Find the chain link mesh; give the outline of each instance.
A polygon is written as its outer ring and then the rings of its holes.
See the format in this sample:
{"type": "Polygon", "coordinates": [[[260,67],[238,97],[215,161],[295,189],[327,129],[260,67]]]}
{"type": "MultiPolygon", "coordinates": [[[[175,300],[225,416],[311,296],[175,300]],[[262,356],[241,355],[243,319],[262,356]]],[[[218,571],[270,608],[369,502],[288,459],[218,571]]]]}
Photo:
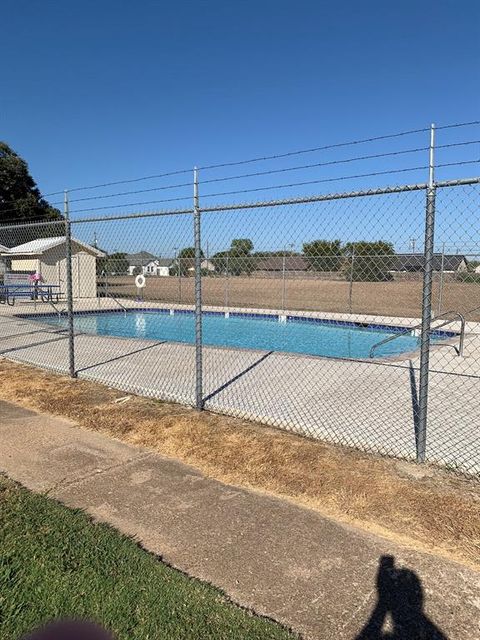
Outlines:
{"type": "MultiPolygon", "coordinates": [[[[256,203],[201,210],[201,267],[203,346],[203,407],[213,411],[238,416],[334,443],[412,460],[419,459],[419,437],[422,427],[419,409],[420,350],[422,337],[429,342],[428,410],[426,460],[469,474],[480,473],[480,456],[478,447],[480,356],[480,242],[478,220],[479,183],[436,188],[435,250],[430,264],[425,265],[425,187],[406,187],[280,203],[256,203]],[[425,270],[431,268],[433,280],[431,303],[433,317],[430,332],[421,329],[425,270]],[[462,353],[463,317],[466,323],[462,353]]],[[[195,343],[195,275],[193,211],[72,221],[72,309],[67,308],[65,222],[0,227],[3,280],[0,297],[0,355],[61,372],[69,372],[68,312],[73,313],[75,374],[134,393],[194,405],[196,396],[195,343]]]]}

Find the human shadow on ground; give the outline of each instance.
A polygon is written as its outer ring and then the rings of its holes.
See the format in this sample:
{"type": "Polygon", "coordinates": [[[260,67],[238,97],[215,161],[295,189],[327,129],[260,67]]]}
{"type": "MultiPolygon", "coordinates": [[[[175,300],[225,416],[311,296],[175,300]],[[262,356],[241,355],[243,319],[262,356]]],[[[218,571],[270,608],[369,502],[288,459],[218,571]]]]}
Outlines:
{"type": "Polygon", "coordinates": [[[53,622],[26,636],[21,640],[114,640],[114,636],[98,625],[88,621],[78,620],[64,620],[53,622]]]}
{"type": "MultiPolygon", "coordinates": [[[[427,617],[423,610],[424,597],[422,584],[417,574],[412,570],[404,568],[396,568],[394,556],[381,556],[377,576],[377,601],[369,619],[355,640],[448,640],[447,636],[427,617]]],[[[23,640],[114,640],[114,636],[104,629],[95,624],[85,621],[65,620],[52,623],[24,637],[23,640]]]]}
{"type": "Polygon", "coordinates": [[[396,567],[394,557],[386,555],[380,558],[376,581],[377,591],[377,601],[369,619],[355,640],[448,640],[447,636],[427,617],[423,610],[424,594],[421,581],[415,571],[409,569],[396,567]]]}

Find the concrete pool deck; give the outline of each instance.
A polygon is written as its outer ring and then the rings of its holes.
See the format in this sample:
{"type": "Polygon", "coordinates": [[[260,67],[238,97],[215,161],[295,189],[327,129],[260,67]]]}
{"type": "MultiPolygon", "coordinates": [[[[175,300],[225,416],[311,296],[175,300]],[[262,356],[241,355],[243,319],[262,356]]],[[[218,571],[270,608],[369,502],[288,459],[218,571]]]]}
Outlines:
{"type": "MultiPolygon", "coordinates": [[[[370,451],[415,459],[415,414],[417,401],[419,354],[397,361],[368,361],[325,358],[256,350],[204,347],[204,396],[206,409],[261,422],[324,440],[370,451]]],[[[478,426],[480,422],[480,332],[478,323],[468,323],[464,358],[457,357],[451,346],[443,345],[432,350],[430,360],[429,425],[427,439],[427,456],[429,461],[451,466],[469,473],[480,473],[480,455],[478,445],[478,426]]],[[[132,393],[194,405],[195,373],[194,346],[189,344],[80,334],[75,337],[76,368],[78,377],[97,381],[132,393]]],[[[38,318],[34,320],[17,317],[33,312],[33,302],[13,307],[2,307],[0,314],[0,356],[68,374],[68,342],[64,331],[39,323],[42,313],[52,313],[48,305],[37,305],[38,318]]],[[[409,326],[417,322],[413,319],[294,312],[299,315],[409,326]]],[[[74,310],[119,309],[113,300],[77,300],[74,310]]],[[[188,308],[148,302],[149,307],[188,308]]],[[[134,301],[121,300],[129,308],[139,307],[134,301]]]]}

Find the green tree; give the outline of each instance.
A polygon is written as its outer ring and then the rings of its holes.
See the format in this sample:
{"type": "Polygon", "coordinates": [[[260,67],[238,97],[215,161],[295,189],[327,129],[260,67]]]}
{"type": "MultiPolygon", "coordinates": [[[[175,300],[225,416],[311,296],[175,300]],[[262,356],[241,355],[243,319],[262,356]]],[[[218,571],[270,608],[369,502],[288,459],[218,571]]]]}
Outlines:
{"type": "Polygon", "coordinates": [[[343,262],[343,252],[340,240],[323,240],[319,239],[308,243],[303,243],[303,253],[311,269],[317,271],[328,271],[335,272],[341,269],[343,262]]]}
{"type": "Polygon", "coordinates": [[[228,265],[229,261],[230,251],[223,251],[215,253],[212,257],[211,261],[214,266],[217,273],[226,273],[228,269],[228,265]]]}
{"type": "Polygon", "coordinates": [[[231,275],[238,275],[245,274],[250,275],[255,268],[256,258],[250,254],[254,247],[253,242],[247,238],[233,239],[229,250],[216,253],[213,257],[212,260],[216,270],[221,273],[227,273],[231,275]]]}
{"type": "MultiPolygon", "coordinates": [[[[34,180],[30,174],[27,163],[4,142],[0,142],[0,223],[20,222],[28,220],[45,221],[63,220],[59,210],[51,206],[42,196],[34,180]]],[[[3,228],[0,232],[0,243],[10,247],[23,243],[35,238],[62,235],[58,225],[47,225],[34,228],[23,227],[18,229],[12,227],[7,229],[3,228]]]]}
{"type": "Polygon", "coordinates": [[[230,250],[232,254],[239,256],[244,255],[246,256],[250,254],[254,247],[253,243],[250,239],[246,238],[240,239],[233,239],[231,242],[231,246],[230,250]]]}
{"type": "Polygon", "coordinates": [[[96,263],[97,267],[97,275],[115,275],[126,274],[128,273],[129,263],[124,252],[116,252],[101,258],[97,259],[96,263]]]}
{"type": "Polygon", "coordinates": [[[467,270],[470,272],[475,272],[475,271],[480,265],[480,261],[476,260],[469,260],[467,266],[467,270]]]}
{"type": "MultiPolygon", "coordinates": [[[[180,250],[177,256],[175,263],[172,267],[170,271],[171,275],[178,275],[179,271],[182,276],[188,276],[194,272],[195,262],[195,247],[187,247],[180,250]]],[[[201,255],[202,261],[204,258],[204,254],[201,250],[201,255]]]]}
{"type": "Polygon", "coordinates": [[[355,281],[365,281],[374,282],[390,280],[391,276],[390,271],[393,265],[395,252],[392,244],[384,241],[359,241],[347,243],[344,248],[346,256],[345,265],[346,277],[355,281]]]}

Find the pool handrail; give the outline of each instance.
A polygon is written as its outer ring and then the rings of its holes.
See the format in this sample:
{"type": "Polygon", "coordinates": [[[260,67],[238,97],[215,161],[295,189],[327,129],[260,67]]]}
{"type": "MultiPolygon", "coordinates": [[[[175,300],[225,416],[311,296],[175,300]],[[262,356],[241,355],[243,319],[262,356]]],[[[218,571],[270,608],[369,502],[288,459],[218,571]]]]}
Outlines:
{"type": "Polygon", "coordinates": [[[115,302],[123,309],[125,317],[126,317],[128,309],[128,308],[123,305],[118,299],[111,295],[111,294],[108,293],[104,296],[107,297],[115,302]]]}
{"type": "Polygon", "coordinates": [[[66,313],[66,309],[61,309],[63,310],[58,309],[55,304],[48,298],[44,300],[42,299],[43,302],[46,302],[52,306],[52,307],[58,315],[59,319],[60,318],[62,313],[66,313]]]}
{"type": "MultiPolygon", "coordinates": [[[[453,311],[447,311],[432,319],[432,322],[449,315],[455,314],[455,317],[447,320],[434,328],[430,328],[430,332],[437,330],[453,322],[459,321],[461,326],[460,333],[459,347],[458,348],[453,345],[451,345],[456,351],[458,356],[463,356],[464,347],[465,327],[466,322],[463,314],[453,311]]],[[[408,327],[404,330],[396,333],[374,344],[371,348],[368,357],[373,358],[374,351],[379,347],[399,337],[410,333],[422,327],[422,322],[412,327],[408,327]]]]}

